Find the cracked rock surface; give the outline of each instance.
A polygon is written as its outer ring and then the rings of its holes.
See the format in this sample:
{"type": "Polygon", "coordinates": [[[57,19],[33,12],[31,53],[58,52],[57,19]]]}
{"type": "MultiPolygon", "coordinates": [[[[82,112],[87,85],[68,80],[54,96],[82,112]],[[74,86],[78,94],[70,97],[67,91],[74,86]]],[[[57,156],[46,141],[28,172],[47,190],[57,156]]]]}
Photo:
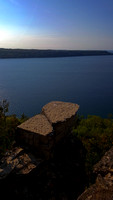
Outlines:
{"type": "Polygon", "coordinates": [[[108,151],[107,151],[100,161],[94,166],[94,173],[97,174],[96,182],[82,193],[77,200],[113,200],[113,147],[108,151]]]}
{"type": "Polygon", "coordinates": [[[30,153],[26,153],[23,149],[19,147],[15,147],[13,150],[6,152],[6,155],[1,159],[0,164],[0,179],[2,179],[6,177],[11,173],[16,172],[18,174],[27,174],[29,173],[35,168],[42,162],[41,160],[36,158],[30,153]]]}

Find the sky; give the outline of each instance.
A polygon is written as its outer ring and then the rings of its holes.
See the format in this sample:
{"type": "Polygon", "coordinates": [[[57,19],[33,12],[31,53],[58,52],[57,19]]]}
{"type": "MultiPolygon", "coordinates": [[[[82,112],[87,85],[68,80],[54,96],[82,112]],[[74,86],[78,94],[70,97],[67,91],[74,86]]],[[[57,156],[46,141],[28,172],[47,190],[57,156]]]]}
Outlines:
{"type": "Polygon", "coordinates": [[[59,49],[92,50],[113,50],[113,0],[0,0],[0,48],[8,48],[47,49],[59,49]]]}

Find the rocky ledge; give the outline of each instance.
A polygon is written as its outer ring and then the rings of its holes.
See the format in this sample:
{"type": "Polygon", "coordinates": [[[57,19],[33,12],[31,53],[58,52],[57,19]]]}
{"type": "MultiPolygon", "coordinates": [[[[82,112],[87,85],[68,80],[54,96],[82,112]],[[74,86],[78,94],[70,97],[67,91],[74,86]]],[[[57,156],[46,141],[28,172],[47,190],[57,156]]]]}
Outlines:
{"type": "Polygon", "coordinates": [[[19,144],[19,147],[17,146],[10,151],[6,152],[6,154],[2,159],[0,162],[0,179],[2,179],[6,177],[13,172],[17,174],[28,174],[32,171],[39,166],[41,166],[41,163],[48,159],[52,158],[54,153],[55,148],[59,141],[60,141],[70,134],[71,129],[75,119],[76,113],[80,107],[76,104],[58,101],[53,101],[44,106],[41,113],[29,119],[20,125],[18,126],[17,137],[17,144],[19,144]]]}
{"type": "Polygon", "coordinates": [[[73,125],[75,125],[75,117],[77,112],[79,108],[79,105],[72,103],[58,101],[54,101],[45,105],[42,109],[42,110],[41,114],[39,114],[31,118],[20,125],[18,127],[17,139],[19,143],[24,145],[24,147],[26,146],[34,150],[36,154],[42,157],[44,157],[44,159],[48,159],[53,156],[54,148],[58,142],[65,138],[68,134],[69,135],[73,125]]]}
{"type": "Polygon", "coordinates": [[[83,190],[85,182],[84,161],[84,149],[80,141],[79,141],[71,135],[71,130],[73,123],[75,126],[75,119],[76,113],[79,107],[77,104],[62,102],[51,102],[43,107],[41,114],[35,116],[25,122],[18,127],[17,137],[18,141],[15,146],[11,151],[6,152],[5,156],[1,159],[0,164],[0,191],[1,197],[14,199],[18,200],[23,199],[34,199],[53,200],[57,199],[61,200],[64,199],[66,200],[77,199],[77,197],[83,190]],[[39,150],[45,155],[45,157],[37,155],[39,150]],[[48,154],[54,156],[50,156],[48,160],[48,154]],[[30,147],[36,147],[33,149],[30,147]]]}
{"type": "Polygon", "coordinates": [[[23,174],[28,174],[34,169],[40,165],[40,164],[44,161],[40,159],[35,157],[34,155],[30,153],[26,153],[23,148],[20,147],[16,147],[11,150],[6,152],[5,156],[1,159],[0,164],[0,179],[3,179],[7,177],[10,173],[23,174]]]}
{"type": "Polygon", "coordinates": [[[93,171],[97,176],[95,184],[94,184],[83,192],[83,194],[76,200],[113,200],[113,146],[109,151],[105,153],[105,154],[102,158],[94,167],[94,171],[93,171]]]}

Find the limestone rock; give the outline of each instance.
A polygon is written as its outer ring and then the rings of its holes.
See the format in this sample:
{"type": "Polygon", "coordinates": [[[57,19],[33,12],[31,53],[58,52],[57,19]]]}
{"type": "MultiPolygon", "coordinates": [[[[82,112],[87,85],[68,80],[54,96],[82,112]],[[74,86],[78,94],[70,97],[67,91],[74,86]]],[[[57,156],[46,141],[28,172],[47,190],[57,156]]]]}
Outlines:
{"type": "Polygon", "coordinates": [[[42,109],[42,113],[46,116],[48,120],[51,124],[53,128],[54,132],[54,136],[56,144],[58,142],[70,133],[70,130],[74,124],[75,120],[75,117],[77,112],[79,108],[79,105],[72,103],[57,101],[53,101],[45,105],[42,109]]]}
{"type": "Polygon", "coordinates": [[[100,161],[94,166],[94,173],[97,174],[97,178],[95,184],[93,185],[83,192],[83,193],[77,200],[109,200],[113,200],[113,147],[108,151],[107,151],[100,161]]]}
{"type": "Polygon", "coordinates": [[[83,192],[81,196],[78,196],[80,197],[76,200],[113,200],[113,183],[111,184],[108,179],[103,177],[99,174],[96,180],[96,183],[91,186],[83,192]]]}
{"type": "Polygon", "coordinates": [[[113,174],[113,147],[108,151],[107,151],[100,161],[94,166],[94,173],[100,173],[105,175],[110,172],[112,172],[113,174]]]}
{"type": "Polygon", "coordinates": [[[7,152],[6,156],[3,157],[0,163],[0,179],[2,179],[6,177],[11,173],[14,172],[18,174],[27,174],[39,165],[42,161],[42,160],[35,158],[32,154],[28,153],[25,153],[23,149],[19,147],[14,148],[12,151],[7,152]]]}
{"type": "Polygon", "coordinates": [[[53,129],[51,125],[45,116],[41,114],[40,114],[31,118],[20,125],[18,127],[18,132],[17,139],[19,142],[19,144],[23,144],[29,146],[33,149],[36,149],[36,154],[37,154],[48,157],[48,152],[50,148],[51,145],[52,147],[53,141],[51,140],[51,136],[53,133],[53,129]]]}
{"type": "Polygon", "coordinates": [[[18,127],[18,131],[17,138],[19,142],[19,144],[23,144],[27,146],[30,146],[31,148],[36,150],[35,152],[41,156],[45,157],[46,159],[50,158],[53,154],[53,150],[55,145],[63,138],[69,134],[72,127],[75,121],[76,112],[78,111],[79,107],[77,104],[64,102],[57,101],[53,101],[45,105],[42,109],[42,113],[31,118],[20,125],[18,127]]]}
{"type": "Polygon", "coordinates": [[[45,116],[41,114],[39,114],[29,119],[17,127],[27,131],[34,133],[36,133],[40,135],[44,135],[43,136],[50,134],[53,130],[52,127],[45,116]]]}
{"type": "Polygon", "coordinates": [[[59,122],[63,122],[67,119],[70,119],[73,115],[74,117],[79,108],[79,105],[72,103],[58,101],[54,101],[52,102],[51,102],[47,104],[42,108],[42,112],[47,118],[51,124],[54,124],[59,122]]]}

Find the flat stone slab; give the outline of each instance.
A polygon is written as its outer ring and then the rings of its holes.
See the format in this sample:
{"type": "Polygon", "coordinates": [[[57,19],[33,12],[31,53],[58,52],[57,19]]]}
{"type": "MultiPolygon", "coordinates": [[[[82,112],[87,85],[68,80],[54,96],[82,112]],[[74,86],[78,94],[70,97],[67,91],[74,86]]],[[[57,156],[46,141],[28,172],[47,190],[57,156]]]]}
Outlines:
{"type": "Polygon", "coordinates": [[[33,133],[37,133],[37,134],[45,136],[53,132],[53,129],[51,125],[45,116],[41,114],[39,114],[29,119],[17,127],[19,128],[33,133]]]}
{"type": "Polygon", "coordinates": [[[79,108],[79,105],[77,104],[65,102],[57,101],[53,101],[47,104],[42,108],[42,112],[47,118],[50,122],[52,124],[59,122],[64,122],[65,120],[70,118],[76,114],[79,108]]]}

